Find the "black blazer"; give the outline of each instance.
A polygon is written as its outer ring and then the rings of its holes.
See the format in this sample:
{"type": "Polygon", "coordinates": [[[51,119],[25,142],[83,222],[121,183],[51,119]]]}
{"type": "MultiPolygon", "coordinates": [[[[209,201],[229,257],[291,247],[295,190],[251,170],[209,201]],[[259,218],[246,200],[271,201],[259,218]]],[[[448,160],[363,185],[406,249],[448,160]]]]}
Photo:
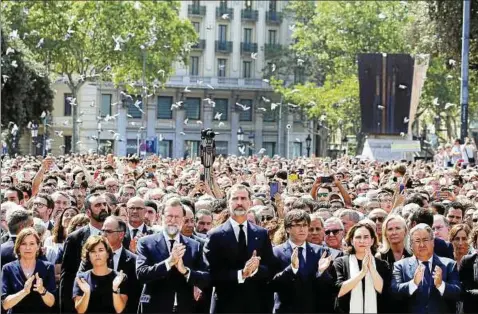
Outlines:
{"type": "Polygon", "coordinates": [[[329,250],[324,247],[306,242],[305,274],[294,273],[291,266],[291,256],[293,251],[289,241],[274,247],[273,251],[278,271],[275,275],[272,282],[273,291],[277,293],[280,303],[275,309],[275,313],[307,313],[324,312],[323,308],[318,306],[318,294],[323,299],[322,291],[326,290],[321,287],[321,282],[317,279],[318,275],[318,262],[323,253],[329,250]]]}
{"type": "Polygon", "coordinates": [[[8,263],[15,261],[17,258],[15,255],[14,251],[14,247],[16,239],[16,237],[8,237],[8,240],[2,244],[1,244],[0,248],[1,250],[1,254],[0,267],[2,267],[8,263]]]}
{"type": "MultiPolygon", "coordinates": [[[[212,290],[213,286],[208,286],[201,290],[202,292],[200,299],[196,302],[194,309],[195,314],[196,313],[209,313],[210,311],[211,306],[212,290]]],[[[199,233],[197,233],[194,231],[191,237],[193,239],[200,243],[201,252],[202,250],[203,252],[204,247],[208,240],[207,235],[199,233]]]]}
{"type": "Polygon", "coordinates": [[[180,242],[186,246],[186,251],[183,257],[183,262],[186,267],[190,268],[190,274],[188,282],[175,266],[168,271],[165,262],[170,256],[165,237],[163,233],[158,233],[143,237],[138,241],[137,250],[136,273],[140,283],[144,285],[140,300],[140,308],[142,313],[169,313],[173,310],[175,295],[177,296],[177,313],[193,313],[195,304],[193,290],[194,285],[203,290],[209,283],[209,274],[207,271],[207,264],[204,262],[203,255],[198,242],[192,239],[180,235],[180,242]]]}
{"type": "Polygon", "coordinates": [[[454,258],[453,247],[451,243],[443,240],[439,238],[435,238],[434,241],[434,253],[440,257],[445,257],[453,260],[454,258]]]}
{"type": "Polygon", "coordinates": [[[230,221],[226,222],[208,232],[209,240],[204,249],[207,260],[209,262],[212,284],[215,288],[215,299],[213,301],[216,313],[238,313],[242,312],[251,313],[255,313],[270,312],[273,304],[273,295],[268,289],[267,284],[272,279],[273,273],[273,259],[272,246],[266,229],[247,222],[247,245],[248,259],[252,256],[254,249],[261,258],[259,269],[253,277],[247,279],[241,285],[238,281],[238,271],[243,269],[245,265],[241,260],[238,250],[238,242],[230,221]]]}
{"type": "Polygon", "coordinates": [[[64,251],[61,266],[60,284],[59,287],[60,292],[59,296],[60,306],[60,311],[63,313],[72,313],[76,312],[72,298],[73,286],[76,275],[81,262],[81,252],[84,244],[90,235],[90,231],[89,224],[69,234],[64,243],[64,251]]]}
{"type": "MultiPolygon", "coordinates": [[[[138,311],[139,298],[141,294],[142,286],[139,282],[136,275],[136,260],[137,256],[128,250],[123,247],[119,260],[118,265],[117,272],[122,271],[127,275],[128,281],[128,299],[126,307],[123,313],[137,313],[138,311]]],[[[90,261],[84,262],[82,260],[77,273],[83,273],[93,268],[90,261]]],[[[111,258],[110,263],[111,268],[113,268],[113,261],[111,258]]]]}
{"type": "MultiPolygon", "coordinates": [[[[389,295],[387,289],[390,285],[391,279],[391,272],[388,263],[377,258],[374,257],[377,271],[382,278],[383,282],[382,294],[377,292],[377,309],[378,313],[389,313],[387,302],[389,295]]],[[[343,283],[349,279],[350,279],[349,258],[350,255],[346,255],[336,259],[333,264],[332,273],[336,283],[336,295],[337,295],[343,283]]],[[[351,293],[350,292],[339,298],[337,297],[335,311],[342,313],[349,313],[351,293]]]]}
{"type": "Polygon", "coordinates": [[[463,309],[464,313],[478,313],[478,253],[472,253],[474,254],[467,255],[462,258],[460,267],[459,271],[459,275],[462,286],[462,291],[463,309]]]}
{"type": "MultiPolygon", "coordinates": [[[[124,238],[122,243],[123,247],[129,250],[129,248],[131,241],[131,237],[128,225],[127,227],[124,238]]],[[[143,227],[143,230],[140,232],[144,235],[150,235],[154,233],[154,231],[150,229],[149,230],[145,224],[143,227]]]]}
{"type": "Polygon", "coordinates": [[[394,265],[392,279],[391,290],[394,297],[402,300],[403,304],[407,306],[408,313],[456,313],[456,303],[460,297],[460,284],[456,261],[446,258],[440,257],[435,254],[433,256],[432,270],[438,265],[442,270],[442,278],[445,283],[445,289],[442,296],[434,285],[429,294],[419,287],[411,296],[409,292],[409,286],[419,263],[415,257],[406,258],[396,262],[394,265]]]}

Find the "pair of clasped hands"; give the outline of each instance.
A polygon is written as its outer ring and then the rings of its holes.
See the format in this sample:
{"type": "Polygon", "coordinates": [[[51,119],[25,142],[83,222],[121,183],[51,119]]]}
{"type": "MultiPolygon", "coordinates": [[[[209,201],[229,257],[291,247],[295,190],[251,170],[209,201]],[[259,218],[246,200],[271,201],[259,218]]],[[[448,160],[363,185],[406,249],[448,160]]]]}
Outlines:
{"type": "MultiPolygon", "coordinates": [[[[414,282],[417,286],[423,281],[425,269],[426,266],[424,264],[420,264],[415,271],[413,279],[414,282]]],[[[437,289],[440,287],[443,281],[442,278],[442,270],[439,266],[435,266],[432,276],[434,280],[434,284],[437,289]]]]}

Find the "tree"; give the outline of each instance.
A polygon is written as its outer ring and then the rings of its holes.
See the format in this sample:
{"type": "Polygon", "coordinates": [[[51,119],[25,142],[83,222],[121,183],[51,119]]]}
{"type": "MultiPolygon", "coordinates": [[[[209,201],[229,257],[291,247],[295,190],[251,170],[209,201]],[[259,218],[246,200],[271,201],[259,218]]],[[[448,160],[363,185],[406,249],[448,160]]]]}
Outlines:
{"type": "MultiPolygon", "coordinates": [[[[159,88],[166,80],[171,71],[174,62],[186,62],[190,48],[197,40],[197,35],[190,22],[179,18],[179,1],[37,1],[14,1],[6,3],[3,14],[11,29],[17,32],[23,42],[32,52],[32,57],[39,62],[44,62],[51,72],[63,76],[72,93],[72,98],[76,99],[80,89],[86,82],[100,79],[111,80],[119,87],[144,94],[147,89],[159,88]]],[[[77,152],[78,130],[78,117],[77,106],[73,106],[73,131],[72,144],[73,152],[77,152]]]]}
{"type": "Polygon", "coordinates": [[[36,70],[25,62],[23,53],[13,48],[5,37],[3,29],[1,35],[2,75],[1,95],[2,99],[1,113],[1,123],[6,129],[6,141],[10,152],[19,152],[18,141],[29,122],[40,123],[38,118],[43,111],[51,111],[53,108],[53,103],[54,93],[50,86],[50,82],[48,77],[37,74],[36,70]],[[16,132],[13,129],[14,125],[18,128],[16,132]]]}

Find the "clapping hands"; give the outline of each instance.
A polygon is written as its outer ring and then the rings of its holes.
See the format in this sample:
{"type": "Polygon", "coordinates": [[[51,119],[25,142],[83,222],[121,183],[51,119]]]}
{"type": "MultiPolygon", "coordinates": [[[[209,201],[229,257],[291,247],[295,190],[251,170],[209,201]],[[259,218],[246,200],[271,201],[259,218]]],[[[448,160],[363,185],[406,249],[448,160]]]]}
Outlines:
{"type": "Polygon", "coordinates": [[[257,253],[254,249],[252,257],[247,261],[243,270],[242,273],[244,279],[249,277],[256,272],[260,264],[261,257],[256,255],[258,254],[257,253]]]}

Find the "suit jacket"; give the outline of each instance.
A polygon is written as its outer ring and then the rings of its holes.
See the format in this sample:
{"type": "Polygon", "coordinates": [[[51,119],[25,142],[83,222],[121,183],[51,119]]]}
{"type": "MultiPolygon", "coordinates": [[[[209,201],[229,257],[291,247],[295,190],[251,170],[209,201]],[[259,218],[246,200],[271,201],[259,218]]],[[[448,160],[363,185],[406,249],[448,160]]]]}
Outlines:
{"type": "MultiPolygon", "coordinates": [[[[208,313],[210,312],[212,293],[212,286],[208,286],[201,290],[202,292],[200,299],[196,301],[194,311],[195,309],[195,313],[208,313]]],[[[208,240],[207,235],[199,233],[197,233],[194,231],[191,237],[193,239],[200,243],[201,252],[202,250],[203,252],[204,246],[208,240]]]]}
{"type": "MultiPolygon", "coordinates": [[[[131,237],[129,229],[129,227],[127,227],[124,238],[123,239],[122,246],[129,250],[130,245],[131,241],[131,237]]],[[[155,232],[151,229],[148,229],[146,225],[144,225],[142,230],[140,232],[144,235],[150,235],[154,233],[155,232]]]]}
{"type": "MultiPolygon", "coordinates": [[[[390,269],[388,263],[377,258],[374,258],[375,260],[376,269],[383,281],[383,286],[382,293],[376,293],[377,297],[377,309],[378,313],[389,313],[387,302],[389,295],[387,289],[390,285],[391,277],[390,269]]],[[[334,260],[333,266],[331,269],[332,277],[334,277],[336,283],[336,287],[334,292],[337,297],[343,283],[351,278],[350,275],[349,261],[350,255],[345,255],[334,260]]],[[[344,313],[350,313],[350,304],[351,292],[350,292],[337,299],[335,309],[337,312],[344,313]]]]}
{"type": "Polygon", "coordinates": [[[272,279],[273,271],[272,267],[273,259],[272,247],[266,229],[247,222],[247,247],[248,259],[252,256],[254,249],[261,258],[260,265],[256,274],[252,277],[245,279],[244,283],[238,283],[238,271],[242,270],[245,266],[239,255],[238,246],[238,242],[230,221],[228,221],[212,230],[208,233],[209,239],[204,249],[210,268],[212,282],[215,289],[216,296],[213,301],[212,308],[214,306],[217,313],[262,312],[270,312],[273,305],[273,295],[271,290],[267,288],[267,283],[272,279]]]}
{"type": "MultiPolygon", "coordinates": [[[[324,251],[330,253],[327,248],[306,242],[305,272],[302,275],[298,272],[294,274],[291,265],[291,257],[293,250],[288,240],[286,242],[273,248],[273,253],[279,270],[275,275],[272,281],[273,290],[278,294],[280,304],[275,309],[275,313],[313,313],[319,311],[317,294],[322,297],[320,281],[318,279],[318,262],[324,251]]],[[[323,308],[319,308],[322,313],[323,308]]]]}
{"type": "MultiPolygon", "coordinates": [[[[138,311],[139,298],[141,294],[142,286],[139,282],[136,275],[136,260],[137,256],[125,248],[123,247],[118,263],[117,272],[123,271],[127,275],[128,281],[128,301],[125,309],[122,313],[137,313],[138,311]]],[[[81,261],[78,271],[78,274],[83,273],[93,268],[91,262],[87,261],[88,262],[81,261]]],[[[112,269],[114,265],[112,258],[110,261],[110,265],[112,269]]]]}
{"type": "Polygon", "coordinates": [[[459,275],[462,286],[462,291],[463,309],[464,313],[478,313],[478,254],[474,252],[473,254],[467,255],[462,258],[460,267],[459,271],[459,275]]]}
{"type": "Polygon", "coordinates": [[[72,298],[73,286],[76,275],[81,262],[81,251],[84,244],[90,235],[90,231],[89,224],[69,234],[64,243],[63,256],[61,266],[60,284],[59,287],[60,293],[59,297],[60,305],[60,311],[63,313],[70,313],[75,312],[74,305],[72,298]]]}
{"type": "Polygon", "coordinates": [[[170,255],[168,250],[167,243],[163,233],[157,233],[141,238],[138,242],[137,249],[136,272],[140,283],[144,285],[140,300],[141,313],[168,313],[172,312],[175,301],[175,295],[177,299],[177,312],[193,312],[195,303],[193,291],[193,287],[196,286],[202,289],[209,284],[209,274],[198,242],[192,239],[180,235],[180,242],[186,246],[186,250],[183,260],[184,265],[190,269],[189,281],[173,266],[168,272],[165,264],[170,255]]]}
{"type": "Polygon", "coordinates": [[[409,292],[410,283],[413,279],[415,271],[419,263],[414,256],[395,262],[393,272],[391,289],[393,296],[403,301],[410,313],[456,313],[456,303],[460,298],[460,285],[456,262],[447,258],[440,257],[435,254],[433,256],[432,270],[438,265],[442,270],[442,278],[445,285],[445,289],[442,296],[437,288],[433,285],[429,294],[420,288],[416,289],[412,296],[409,292]]]}
{"type": "Polygon", "coordinates": [[[450,242],[445,241],[439,238],[435,238],[434,241],[434,253],[440,257],[445,257],[453,260],[454,259],[453,246],[450,242]]]}
{"type": "Polygon", "coordinates": [[[14,251],[14,248],[16,237],[8,237],[8,240],[2,244],[1,245],[0,247],[1,251],[1,256],[0,267],[2,267],[8,263],[17,260],[17,256],[16,258],[14,251]]]}

